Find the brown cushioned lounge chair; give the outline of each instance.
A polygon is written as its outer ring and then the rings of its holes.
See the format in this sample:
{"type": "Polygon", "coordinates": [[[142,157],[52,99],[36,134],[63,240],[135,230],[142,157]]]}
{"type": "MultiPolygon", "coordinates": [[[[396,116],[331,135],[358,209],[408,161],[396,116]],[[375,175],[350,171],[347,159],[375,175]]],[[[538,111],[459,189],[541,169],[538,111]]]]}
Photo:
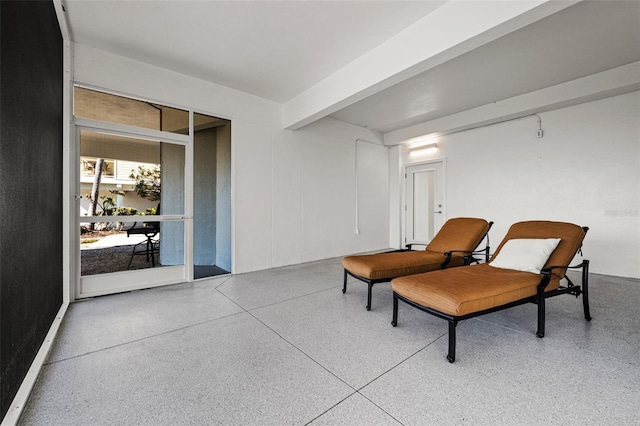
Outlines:
{"type": "Polygon", "coordinates": [[[591,321],[588,299],[588,260],[583,260],[579,265],[568,266],[579,250],[588,228],[568,223],[543,221],[518,222],[511,227],[488,264],[473,265],[398,278],[392,281],[393,297],[393,327],[397,325],[399,299],[412,306],[443,319],[449,321],[449,344],[447,357],[450,363],[455,361],[456,339],[456,326],[459,321],[526,303],[532,302],[538,305],[537,337],[545,337],[545,298],[563,294],[582,295],[585,320],[591,321]],[[582,270],[582,285],[574,285],[565,273],[568,268],[578,268],[582,270]],[[546,242],[555,239],[557,246],[547,247],[548,251],[536,253],[526,245],[546,242]],[[525,247],[524,252],[529,252],[523,257],[517,247],[525,247]],[[538,274],[520,269],[539,270],[538,274]],[[562,279],[566,280],[566,286],[559,285],[562,279]],[[535,261],[537,256],[537,266],[531,266],[535,261]]]}
{"type": "Polygon", "coordinates": [[[473,261],[473,254],[483,253],[488,261],[489,249],[488,237],[486,248],[478,252],[473,252],[486,236],[493,222],[475,218],[454,218],[447,221],[424,250],[410,250],[412,244],[407,245],[408,249],[391,252],[366,255],[357,255],[345,257],[342,262],[344,269],[344,283],[342,292],[345,293],[347,288],[347,276],[350,275],[368,284],[368,297],[366,309],[370,311],[372,286],[377,283],[390,281],[394,278],[402,276],[427,272],[445,268],[467,265],[473,261]]]}

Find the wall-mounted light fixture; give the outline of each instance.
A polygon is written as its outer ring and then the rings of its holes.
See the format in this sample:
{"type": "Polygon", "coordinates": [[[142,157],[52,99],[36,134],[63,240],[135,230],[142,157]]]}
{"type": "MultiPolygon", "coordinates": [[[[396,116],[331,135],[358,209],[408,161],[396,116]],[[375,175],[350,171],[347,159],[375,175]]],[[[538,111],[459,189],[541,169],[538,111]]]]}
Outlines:
{"type": "Polygon", "coordinates": [[[409,148],[409,152],[411,153],[432,149],[436,149],[437,147],[437,143],[429,143],[431,144],[419,145],[413,146],[409,148]]]}

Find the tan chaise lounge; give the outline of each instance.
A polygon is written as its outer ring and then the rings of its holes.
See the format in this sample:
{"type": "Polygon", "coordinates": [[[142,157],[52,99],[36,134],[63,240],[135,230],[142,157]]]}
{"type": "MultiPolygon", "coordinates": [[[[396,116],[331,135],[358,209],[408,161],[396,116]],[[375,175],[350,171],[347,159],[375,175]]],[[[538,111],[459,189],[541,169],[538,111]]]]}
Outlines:
{"type": "Polygon", "coordinates": [[[459,321],[526,303],[532,302],[538,305],[537,337],[543,337],[545,332],[545,298],[563,294],[582,295],[585,320],[591,321],[588,299],[588,259],[578,265],[568,266],[580,248],[588,228],[561,222],[531,221],[517,223],[512,226],[492,257],[489,263],[468,266],[403,277],[392,280],[393,298],[393,327],[397,325],[398,299],[449,322],[449,335],[448,360],[454,363],[456,346],[456,326],[459,321]],[[574,285],[565,274],[567,268],[582,268],[582,285],[574,285]],[[562,278],[567,281],[566,286],[559,285],[562,278]]]}
{"type": "Polygon", "coordinates": [[[486,236],[492,224],[483,219],[473,218],[454,218],[448,220],[424,250],[400,250],[393,252],[365,255],[348,256],[343,259],[344,275],[343,294],[347,288],[347,276],[350,275],[368,284],[368,297],[366,309],[370,311],[372,287],[375,283],[387,282],[397,277],[470,264],[474,253],[483,253],[488,260],[489,247],[488,238],[486,248],[479,252],[473,252],[486,236]]]}

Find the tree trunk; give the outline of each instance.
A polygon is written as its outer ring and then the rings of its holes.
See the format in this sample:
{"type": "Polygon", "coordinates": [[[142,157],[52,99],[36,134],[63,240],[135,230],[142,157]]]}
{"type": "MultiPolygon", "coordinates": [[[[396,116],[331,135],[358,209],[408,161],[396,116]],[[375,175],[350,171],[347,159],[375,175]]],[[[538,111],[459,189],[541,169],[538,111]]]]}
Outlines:
{"type": "MultiPolygon", "coordinates": [[[[96,211],[97,204],[99,196],[99,192],[102,174],[103,169],[104,159],[100,158],[96,162],[94,170],[94,178],[92,188],[89,208],[88,213],[89,217],[95,215],[96,211]]],[[[95,227],[95,223],[91,222],[89,227],[90,231],[94,231],[95,227]]]]}

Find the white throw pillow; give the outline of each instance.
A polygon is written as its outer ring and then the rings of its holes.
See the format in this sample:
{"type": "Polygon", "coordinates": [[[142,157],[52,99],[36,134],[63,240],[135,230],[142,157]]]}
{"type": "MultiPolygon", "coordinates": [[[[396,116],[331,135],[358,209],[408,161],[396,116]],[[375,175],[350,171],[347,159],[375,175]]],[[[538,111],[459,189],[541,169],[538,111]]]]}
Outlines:
{"type": "Polygon", "coordinates": [[[491,266],[504,269],[509,269],[530,272],[538,274],[544,266],[552,253],[558,245],[561,239],[557,238],[550,238],[548,239],[513,239],[506,242],[497,255],[489,264],[491,266]]]}

